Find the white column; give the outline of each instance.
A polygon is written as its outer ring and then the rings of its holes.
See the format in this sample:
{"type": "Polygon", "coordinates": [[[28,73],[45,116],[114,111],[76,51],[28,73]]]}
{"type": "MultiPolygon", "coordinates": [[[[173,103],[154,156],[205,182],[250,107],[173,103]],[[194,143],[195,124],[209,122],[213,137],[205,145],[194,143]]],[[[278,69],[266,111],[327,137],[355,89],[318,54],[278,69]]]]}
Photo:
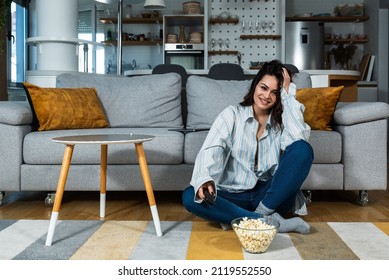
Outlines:
{"type": "MultiPolygon", "coordinates": [[[[52,39],[57,39],[73,41],[78,37],[78,0],[36,0],[37,24],[37,37],[52,39]]],[[[39,42],[37,58],[37,70],[71,71],[78,71],[78,59],[77,55],[78,45],[73,43],[59,42],[49,42],[39,42]]]]}

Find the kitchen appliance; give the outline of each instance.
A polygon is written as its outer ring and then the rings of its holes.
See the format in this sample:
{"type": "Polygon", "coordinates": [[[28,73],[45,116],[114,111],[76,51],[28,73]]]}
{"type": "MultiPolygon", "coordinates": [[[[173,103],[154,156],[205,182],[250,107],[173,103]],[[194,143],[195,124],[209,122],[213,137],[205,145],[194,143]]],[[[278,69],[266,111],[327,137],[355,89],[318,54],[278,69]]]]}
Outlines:
{"type": "Polygon", "coordinates": [[[200,44],[196,43],[197,44],[183,43],[166,43],[164,46],[164,64],[177,64],[182,66],[186,69],[204,69],[204,44],[200,44]]]}
{"type": "Polygon", "coordinates": [[[299,69],[324,69],[324,22],[306,21],[292,21],[290,22],[286,22],[285,51],[285,63],[294,64],[299,69]]]}

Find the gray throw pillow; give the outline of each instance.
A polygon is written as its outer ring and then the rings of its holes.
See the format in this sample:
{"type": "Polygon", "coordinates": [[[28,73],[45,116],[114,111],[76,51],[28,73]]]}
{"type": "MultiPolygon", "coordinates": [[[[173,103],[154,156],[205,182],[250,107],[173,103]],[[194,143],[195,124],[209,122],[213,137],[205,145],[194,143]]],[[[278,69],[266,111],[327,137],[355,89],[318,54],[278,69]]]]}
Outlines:
{"type": "Polygon", "coordinates": [[[252,81],[250,80],[241,81],[227,80],[216,80],[205,77],[192,75],[188,79],[186,86],[188,110],[187,124],[187,128],[192,129],[209,129],[217,116],[224,109],[230,105],[232,105],[240,103],[248,92],[252,81]]]}
{"type": "Polygon", "coordinates": [[[82,87],[91,87],[95,88],[100,99],[110,125],[110,127],[160,127],[183,128],[183,124],[181,112],[181,77],[178,73],[156,74],[150,75],[129,77],[110,75],[95,74],[75,73],[66,73],[57,76],[57,87],[67,88],[82,87]]]}

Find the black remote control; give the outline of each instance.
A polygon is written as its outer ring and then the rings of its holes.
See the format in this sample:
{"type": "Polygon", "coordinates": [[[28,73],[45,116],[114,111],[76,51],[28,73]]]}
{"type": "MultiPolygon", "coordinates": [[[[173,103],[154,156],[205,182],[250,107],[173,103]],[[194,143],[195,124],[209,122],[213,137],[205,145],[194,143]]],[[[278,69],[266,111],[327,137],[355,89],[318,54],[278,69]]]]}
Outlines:
{"type": "Polygon", "coordinates": [[[205,198],[205,202],[209,204],[210,205],[214,205],[215,203],[215,197],[209,193],[208,189],[204,189],[205,198]]]}

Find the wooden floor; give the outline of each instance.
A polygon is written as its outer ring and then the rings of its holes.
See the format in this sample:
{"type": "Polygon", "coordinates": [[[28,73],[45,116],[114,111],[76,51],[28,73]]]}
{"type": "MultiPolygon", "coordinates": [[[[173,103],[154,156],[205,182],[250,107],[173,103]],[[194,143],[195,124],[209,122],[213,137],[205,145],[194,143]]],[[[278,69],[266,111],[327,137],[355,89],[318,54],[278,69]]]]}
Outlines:
{"type": "MultiPolygon", "coordinates": [[[[369,191],[369,203],[365,206],[360,206],[358,192],[352,191],[312,191],[312,201],[308,206],[309,215],[304,217],[305,221],[312,222],[389,222],[389,190],[384,191],[369,191]]],[[[0,219],[49,219],[53,207],[46,206],[44,202],[47,192],[10,192],[5,195],[3,203],[0,207],[0,219]]],[[[136,192],[107,192],[106,216],[104,220],[148,220],[152,219],[145,192],[136,192]]],[[[59,218],[63,220],[99,220],[99,192],[65,192],[59,218]]],[[[199,219],[186,211],[181,204],[181,192],[154,192],[161,221],[187,221],[199,219]]]]}

